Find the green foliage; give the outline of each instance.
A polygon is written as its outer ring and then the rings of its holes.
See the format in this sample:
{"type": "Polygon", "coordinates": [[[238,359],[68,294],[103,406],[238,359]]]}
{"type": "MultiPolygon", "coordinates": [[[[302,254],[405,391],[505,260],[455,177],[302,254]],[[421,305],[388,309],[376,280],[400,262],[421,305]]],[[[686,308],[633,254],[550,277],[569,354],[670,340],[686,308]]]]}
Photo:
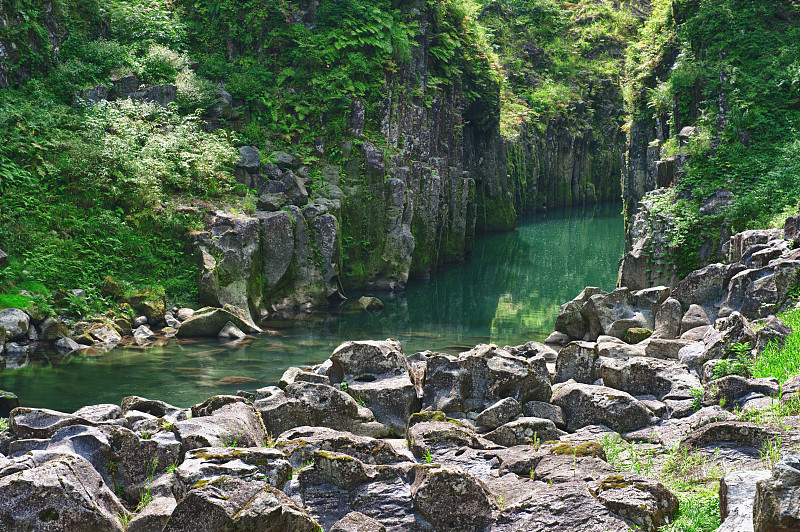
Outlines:
{"type": "Polygon", "coordinates": [[[185,245],[185,235],[197,223],[191,217],[175,214],[162,203],[173,195],[188,194],[212,197],[232,190],[231,169],[236,154],[228,136],[201,131],[194,116],[184,117],[154,104],[139,104],[128,101],[78,111],[43,98],[32,103],[26,92],[5,91],[0,97],[0,126],[6,133],[6,141],[0,148],[1,160],[12,161],[9,172],[3,172],[3,199],[0,203],[0,245],[12,258],[12,266],[3,272],[5,284],[34,280],[52,288],[97,287],[107,274],[135,284],[162,284],[171,293],[196,293],[196,267],[185,245]]]}
{"type": "MultiPolygon", "coordinates": [[[[712,379],[717,379],[732,375],[736,375],[746,377],[750,377],[750,371],[746,363],[740,358],[734,359],[721,359],[714,367],[712,373],[712,379]]],[[[749,352],[749,345],[743,344],[736,344],[739,345],[744,345],[749,352]]]]}
{"type": "Polygon", "coordinates": [[[784,346],[780,347],[776,344],[771,344],[757,357],[751,362],[750,369],[754,377],[770,377],[775,378],[782,383],[794,376],[800,374],[800,310],[795,309],[779,315],[780,319],[794,331],[787,337],[784,346]]]}
{"type": "Polygon", "coordinates": [[[636,36],[641,23],[634,14],[634,6],[626,2],[594,1],[581,0],[573,3],[563,4],[548,0],[498,0],[488,2],[479,17],[481,24],[486,27],[487,37],[499,54],[498,59],[508,80],[505,84],[512,96],[504,96],[503,110],[505,121],[518,124],[521,120],[512,118],[524,115],[539,122],[558,116],[574,121],[603,114],[602,109],[610,104],[621,108],[618,86],[623,66],[623,52],[628,42],[636,36]],[[528,108],[526,113],[520,111],[518,102],[523,102],[528,108]],[[602,84],[607,84],[611,90],[602,90],[602,84]],[[588,105],[591,110],[578,109],[588,105]]]}
{"type": "Polygon", "coordinates": [[[375,102],[382,97],[382,86],[386,74],[411,58],[414,25],[387,1],[369,2],[358,0],[341,0],[322,3],[314,25],[295,24],[292,18],[293,6],[284,0],[265,3],[204,0],[184,4],[191,36],[191,45],[201,63],[201,73],[225,81],[230,94],[245,101],[254,122],[244,136],[255,143],[267,131],[287,140],[298,134],[306,141],[323,132],[333,137],[343,132],[351,100],[357,98],[375,102]],[[229,59],[220,54],[231,40],[241,45],[240,53],[229,59]]]}
{"type": "MultiPolygon", "coordinates": [[[[684,176],[676,186],[690,199],[685,202],[697,208],[719,189],[734,192],[734,203],[714,218],[698,217],[691,223],[684,223],[674,236],[681,276],[702,265],[696,252],[704,243],[718,243],[723,224],[732,232],[775,225],[795,212],[800,196],[800,144],[796,137],[800,124],[800,23],[800,8],[791,4],[754,3],[743,0],[676,2],[661,0],[653,3],[653,12],[639,39],[627,49],[629,69],[625,83],[626,104],[631,120],[667,123],[673,138],[685,125],[695,126],[696,132],[680,150],[691,155],[684,176]]],[[[661,156],[674,155],[676,140],[670,139],[661,156]]]]}
{"type": "Polygon", "coordinates": [[[678,493],[679,505],[679,511],[678,516],[674,522],[660,529],[661,532],[714,532],[721,524],[719,513],[719,496],[715,494],[698,495],[691,493],[678,493]]]}

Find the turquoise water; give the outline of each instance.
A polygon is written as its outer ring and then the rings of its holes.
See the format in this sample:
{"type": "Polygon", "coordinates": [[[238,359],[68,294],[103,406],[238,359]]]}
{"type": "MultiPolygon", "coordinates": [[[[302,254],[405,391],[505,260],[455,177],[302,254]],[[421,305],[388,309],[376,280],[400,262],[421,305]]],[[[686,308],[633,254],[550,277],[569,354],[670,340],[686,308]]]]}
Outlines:
{"type": "Polygon", "coordinates": [[[216,340],[170,342],[164,346],[147,349],[119,348],[99,357],[74,357],[52,364],[45,359],[33,360],[26,367],[0,372],[0,388],[16,393],[24,406],[45,407],[69,412],[88,404],[119,403],[124,396],[135,395],[161,399],[179,406],[189,406],[213,395],[275,384],[287,367],[323,361],[344,340],[397,338],[408,354],[427,349],[456,353],[482,342],[516,346],[531,340],[542,341],[552,330],[559,306],[577,295],[588,284],[611,290],[615,287],[618,261],[624,249],[624,231],[620,205],[605,204],[538,214],[522,220],[517,231],[477,236],[471,260],[450,266],[426,281],[410,282],[404,294],[392,297],[381,296],[386,308],[375,316],[349,306],[306,314],[303,319],[265,324],[281,333],[280,337],[259,336],[237,344],[223,344],[216,340]]]}

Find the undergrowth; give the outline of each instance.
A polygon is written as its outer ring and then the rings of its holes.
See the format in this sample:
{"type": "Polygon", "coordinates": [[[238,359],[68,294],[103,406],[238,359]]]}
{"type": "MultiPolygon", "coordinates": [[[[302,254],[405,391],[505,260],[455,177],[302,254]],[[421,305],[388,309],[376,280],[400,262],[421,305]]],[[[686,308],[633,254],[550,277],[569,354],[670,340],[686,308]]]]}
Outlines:
{"type": "Polygon", "coordinates": [[[794,309],[779,315],[780,319],[794,331],[787,337],[782,347],[776,344],[771,344],[757,357],[752,361],[751,368],[754,377],[772,377],[783,383],[790,378],[800,374],[800,309],[794,309]]]}
{"type": "Polygon", "coordinates": [[[628,72],[624,87],[630,120],[653,125],[660,124],[667,130],[662,157],[680,152],[690,155],[683,177],[675,184],[680,199],[663,209],[675,215],[676,224],[669,242],[675,254],[678,273],[683,276],[702,265],[701,247],[718,246],[723,226],[731,232],[781,225],[787,216],[796,214],[800,191],[800,143],[797,139],[800,119],[800,6],[790,3],[754,3],[743,0],[705,2],[659,0],[653,3],[653,13],[638,39],[628,49],[628,72]],[[722,189],[734,193],[732,204],[723,206],[714,213],[701,215],[698,210],[714,193],[722,189]],[[686,125],[695,127],[685,146],[678,146],[676,136],[686,125]]]}

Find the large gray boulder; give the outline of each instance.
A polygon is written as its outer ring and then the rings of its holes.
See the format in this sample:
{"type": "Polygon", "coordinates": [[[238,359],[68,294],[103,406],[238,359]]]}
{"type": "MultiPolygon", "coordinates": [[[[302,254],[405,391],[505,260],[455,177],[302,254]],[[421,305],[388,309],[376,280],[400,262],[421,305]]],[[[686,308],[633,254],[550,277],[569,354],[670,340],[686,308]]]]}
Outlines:
{"type": "Polygon", "coordinates": [[[276,449],[258,447],[252,448],[209,447],[196,449],[187,452],[185,459],[174,472],[175,484],[174,492],[179,499],[185,497],[193,487],[202,482],[206,483],[222,476],[228,476],[250,481],[260,481],[281,490],[292,475],[292,467],[280,450],[276,449]]]}
{"type": "Polygon", "coordinates": [[[522,408],[518,401],[510,397],[501,400],[492,405],[477,415],[475,419],[475,424],[480,430],[487,431],[493,430],[520,415],[522,408]]]}
{"type": "Polygon", "coordinates": [[[36,467],[19,471],[0,478],[0,529],[10,532],[27,532],[33,530],[100,532],[123,531],[122,526],[118,517],[127,515],[127,511],[108,488],[101,477],[87,460],[77,455],[60,454],[36,467]]]}
{"type": "Polygon", "coordinates": [[[700,380],[689,372],[688,368],[682,363],[645,357],[635,357],[624,360],[607,358],[602,361],[600,371],[604,385],[615,389],[624,391],[633,395],[655,395],[659,400],[668,399],[693,399],[692,390],[698,389],[702,387],[700,380]]]}
{"type": "Polygon", "coordinates": [[[249,315],[241,315],[235,312],[231,309],[205,307],[195,312],[190,318],[183,322],[178,332],[178,336],[183,337],[217,337],[227,324],[231,323],[243,331],[249,333],[258,333],[263,331],[249,320],[249,315]]]}
{"type": "Polygon", "coordinates": [[[651,415],[648,409],[632,396],[625,392],[602,386],[597,386],[572,382],[568,382],[556,387],[551,402],[562,408],[567,422],[567,429],[571,432],[586,426],[599,424],[607,426],[621,433],[633,431],[644,427],[651,423],[651,415]]]}
{"type": "Polygon", "coordinates": [[[35,438],[44,439],[49,439],[62,428],[74,425],[93,425],[93,423],[77,416],[47,409],[38,409],[21,407],[12,411],[9,418],[9,426],[19,439],[35,438]]]}
{"type": "Polygon", "coordinates": [[[745,269],[744,265],[738,264],[727,265],[718,263],[709,265],[699,270],[694,271],[678,283],[672,293],[672,297],[680,301],[684,310],[688,310],[691,304],[695,304],[705,307],[713,306],[721,299],[732,277],[737,273],[745,269]]]}
{"type": "Polygon", "coordinates": [[[0,310],[0,328],[4,328],[6,332],[6,341],[26,340],[30,324],[30,317],[22,310],[15,308],[7,308],[0,310]]]}
{"type": "Polygon", "coordinates": [[[633,528],[633,523],[611,512],[592,495],[583,481],[549,484],[538,482],[533,485],[524,499],[503,509],[490,529],[493,532],[516,532],[522,530],[533,532],[572,532],[581,531],[628,532],[633,528]]]}
{"type": "Polygon", "coordinates": [[[556,361],[554,380],[555,383],[565,382],[571,379],[577,382],[585,383],[589,384],[594,383],[597,378],[595,374],[595,367],[598,357],[597,344],[593,342],[574,341],[568,344],[559,352],[556,361]]]}
{"type": "Polygon", "coordinates": [[[680,303],[677,299],[670,297],[663,302],[655,314],[655,326],[653,338],[657,338],[670,339],[679,338],[681,333],[681,324],[683,315],[683,311],[680,303]]]}
{"type": "Polygon", "coordinates": [[[397,340],[388,339],[383,341],[347,341],[336,348],[330,358],[331,365],[327,372],[332,383],[337,384],[344,381],[350,383],[359,381],[366,382],[384,378],[407,374],[409,366],[401,345],[397,340]]]}
{"type": "Polygon", "coordinates": [[[527,417],[523,417],[505,424],[485,435],[486,439],[503,446],[510,447],[517,445],[530,444],[537,442],[556,440],[564,433],[557,429],[553,421],[546,419],[527,417]]]}
{"type": "Polygon", "coordinates": [[[332,526],[329,532],[386,532],[386,527],[379,522],[359,512],[350,512],[332,526]]]}
{"type": "Polygon", "coordinates": [[[281,532],[290,530],[294,532],[318,532],[319,526],[304,508],[281,492],[259,481],[250,481],[228,476],[221,476],[213,480],[195,487],[178,503],[165,527],[163,532],[223,532],[229,530],[256,530],[266,532],[281,532]]]}
{"type": "Polygon", "coordinates": [[[461,530],[466,532],[482,530],[492,522],[492,512],[496,504],[487,487],[481,482],[463,470],[452,466],[440,466],[420,465],[415,468],[415,478],[411,490],[414,503],[425,518],[438,530],[461,530]]]}
{"type": "Polygon", "coordinates": [[[286,431],[275,439],[275,444],[295,467],[312,460],[316,451],[336,452],[354,457],[366,464],[377,465],[383,465],[409,461],[407,456],[396,451],[394,447],[385,440],[356,435],[348,432],[321,427],[302,426],[286,431]]]}
{"type": "Polygon", "coordinates": [[[654,323],[653,313],[641,308],[634,308],[634,298],[628,288],[616,288],[613,292],[606,294],[599,293],[590,297],[586,303],[582,306],[581,313],[588,325],[584,340],[593,341],[601,335],[607,335],[622,339],[629,328],[647,328],[652,330],[654,323]]]}
{"type": "Polygon", "coordinates": [[[655,532],[665,525],[671,522],[677,513],[679,505],[678,498],[660,483],[633,473],[618,473],[590,483],[590,490],[597,498],[600,503],[614,513],[633,522],[639,528],[651,532],[655,532]]]}
{"type": "Polygon", "coordinates": [[[213,409],[201,409],[200,416],[195,417],[174,423],[172,430],[181,442],[184,451],[204,447],[254,447],[263,445],[266,439],[266,433],[260,415],[251,404],[239,401],[224,403],[213,409]]]}
{"type": "Polygon", "coordinates": [[[374,421],[375,416],[369,408],[361,406],[348,394],[331,386],[307,382],[294,382],[282,390],[276,387],[263,389],[253,404],[260,414],[268,433],[274,435],[280,434],[290,429],[301,426],[320,426],[367,436],[380,436],[388,434],[388,427],[374,421]]]}
{"type": "Polygon", "coordinates": [[[721,526],[716,532],[753,532],[753,507],[756,491],[757,482],[770,478],[771,471],[736,471],[725,475],[720,481],[719,491],[721,526]]]}
{"type": "Polygon", "coordinates": [[[588,327],[588,322],[581,312],[582,307],[593,295],[600,294],[607,294],[607,292],[595,287],[587,287],[574,299],[562,305],[559,311],[554,328],[555,331],[562,333],[574,340],[582,340],[587,333],[588,327]]]}
{"type": "Polygon", "coordinates": [[[480,345],[469,351],[460,353],[457,357],[439,354],[432,354],[426,357],[426,370],[424,387],[423,408],[446,412],[481,412],[502,398],[511,397],[522,403],[532,400],[549,401],[551,394],[549,378],[543,375],[536,359],[528,359],[514,355],[494,345],[480,345]]]}
{"type": "Polygon", "coordinates": [[[757,482],[755,500],[753,504],[753,520],[755,532],[787,532],[800,529],[800,455],[795,454],[782,458],[773,469],[771,477],[757,482]]]}

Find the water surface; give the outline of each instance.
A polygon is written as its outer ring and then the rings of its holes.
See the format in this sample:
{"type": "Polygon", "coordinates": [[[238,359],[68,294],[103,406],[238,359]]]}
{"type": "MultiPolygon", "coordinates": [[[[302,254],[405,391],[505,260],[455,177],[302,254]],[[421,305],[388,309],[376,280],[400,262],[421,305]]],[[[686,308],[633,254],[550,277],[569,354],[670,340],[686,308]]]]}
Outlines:
{"type": "Polygon", "coordinates": [[[461,352],[481,342],[515,346],[531,340],[542,341],[552,330],[559,306],[577,295],[587,284],[610,290],[615,287],[618,261],[624,249],[623,221],[619,204],[607,204],[540,213],[522,220],[517,231],[477,236],[471,260],[447,267],[427,281],[411,282],[402,296],[382,297],[386,308],[375,316],[353,308],[333,309],[308,314],[304,320],[269,323],[281,333],[281,337],[258,336],[238,344],[223,344],[216,340],[171,342],[164,346],[147,349],[119,348],[98,357],[73,357],[56,363],[33,359],[26,367],[0,372],[0,388],[16,393],[24,406],[73,411],[86,404],[119,403],[124,396],[135,395],[161,399],[184,408],[219,393],[230,393],[276,383],[286,367],[321,362],[344,340],[397,338],[407,354],[427,349],[451,353],[461,352]]]}

